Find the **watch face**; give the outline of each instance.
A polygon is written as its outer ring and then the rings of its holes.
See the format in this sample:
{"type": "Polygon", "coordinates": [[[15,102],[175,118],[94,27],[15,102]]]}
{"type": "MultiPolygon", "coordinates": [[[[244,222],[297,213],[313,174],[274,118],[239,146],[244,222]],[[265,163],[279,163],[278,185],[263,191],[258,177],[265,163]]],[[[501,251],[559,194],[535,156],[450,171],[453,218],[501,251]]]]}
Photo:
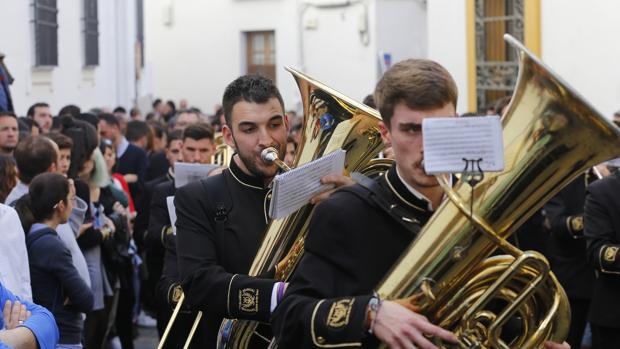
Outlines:
{"type": "Polygon", "coordinates": [[[181,286],[178,285],[174,287],[172,297],[172,301],[175,303],[177,303],[181,297],[181,296],[183,293],[181,286]]]}

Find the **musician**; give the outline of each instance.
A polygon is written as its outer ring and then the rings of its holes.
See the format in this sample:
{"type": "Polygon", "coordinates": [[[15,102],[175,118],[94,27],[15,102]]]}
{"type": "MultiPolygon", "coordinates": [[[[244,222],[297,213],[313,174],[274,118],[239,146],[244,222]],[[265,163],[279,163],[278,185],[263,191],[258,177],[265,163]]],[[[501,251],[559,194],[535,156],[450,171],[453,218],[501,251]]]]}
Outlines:
{"type": "Polygon", "coordinates": [[[425,174],[422,163],[423,155],[421,124],[425,117],[456,117],[457,89],[454,80],[443,67],[432,61],[420,59],[410,59],[397,64],[387,71],[376,87],[375,100],[383,118],[380,128],[384,142],[393,148],[396,163],[387,173],[368,183],[345,187],[333,194],[316,208],[305,244],[305,253],[291,279],[286,295],[272,316],[272,326],[279,348],[352,347],[373,347],[383,342],[393,348],[436,348],[424,335],[431,335],[450,343],[457,340],[454,334],[430,323],[425,317],[415,312],[416,307],[408,301],[382,301],[372,292],[443,200],[443,192],[435,177],[425,174]]]}
{"type": "Polygon", "coordinates": [[[593,347],[600,348],[620,348],[620,301],[618,296],[620,292],[620,224],[620,175],[616,172],[593,183],[587,190],[584,218],[584,233],[587,245],[587,257],[596,270],[596,278],[590,307],[589,320],[592,326],[593,338],[593,347]]]}
{"type": "Polygon", "coordinates": [[[250,277],[246,275],[259,248],[268,222],[270,183],[277,172],[277,165],[264,163],[261,158],[261,151],[268,147],[276,147],[282,160],[286,150],[288,124],[281,95],[271,80],[258,76],[242,76],[228,85],[223,96],[223,106],[226,123],[223,127],[223,135],[227,144],[235,150],[230,166],[220,174],[189,184],[178,190],[175,196],[178,264],[187,304],[193,309],[204,311],[209,347],[215,346],[218,331],[223,318],[235,318],[268,322],[272,311],[283,294],[285,284],[272,281],[273,272],[263,277],[250,277]]]}
{"type": "MultiPolygon", "coordinates": [[[[149,267],[149,279],[156,280],[151,286],[156,297],[157,309],[157,326],[159,335],[162,336],[172,312],[171,296],[173,295],[174,285],[178,284],[178,274],[176,264],[176,244],[175,237],[172,233],[171,224],[168,212],[167,197],[175,195],[176,190],[174,172],[170,172],[171,179],[154,186],[150,207],[151,215],[145,241],[145,247],[148,253],[146,262],[149,267]]],[[[209,164],[215,151],[214,136],[213,130],[209,125],[202,123],[196,123],[185,128],[180,139],[180,156],[168,156],[176,161],[190,163],[209,164]]],[[[166,342],[166,347],[174,348],[182,347],[193,320],[192,314],[185,313],[178,318],[182,324],[173,328],[166,342]]],[[[170,167],[173,169],[174,161],[170,167]]]]}
{"type": "Polygon", "coordinates": [[[549,257],[553,271],[566,292],[570,303],[571,311],[570,329],[567,341],[574,348],[580,347],[587,320],[594,281],[594,272],[586,256],[586,243],[584,236],[583,215],[587,183],[595,178],[589,171],[581,175],[565,187],[554,197],[545,204],[544,210],[549,221],[551,230],[549,241],[549,257]]]}

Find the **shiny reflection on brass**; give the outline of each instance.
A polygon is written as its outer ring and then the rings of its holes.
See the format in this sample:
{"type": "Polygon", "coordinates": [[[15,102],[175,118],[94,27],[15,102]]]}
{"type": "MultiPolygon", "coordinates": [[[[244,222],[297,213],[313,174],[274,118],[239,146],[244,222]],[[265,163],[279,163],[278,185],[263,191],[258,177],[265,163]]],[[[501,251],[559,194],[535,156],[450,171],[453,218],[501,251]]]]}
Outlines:
{"type": "Polygon", "coordinates": [[[223,134],[221,132],[217,132],[214,136],[214,141],[216,149],[214,155],[212,155],[211,162],[212,164],[216,164],[224,167],[228,167],[230,163],[232,155],[235,151],[225,142],[223,134]]]}
{"type": "MultiPolygon", "coordinates": [[[[387,170],[393,161],[382,159],[375,159],[384,146],[381,140],[378,124],[381,120],[378,111],[353,100],[302,73],[290,68],[286,68],[294,77],[300,90],[303,107],[302,135],[292,167],[300,166],[330,153],[338,149],[346,149],[345,166],[345,174],[357,172],[370,176],[387,170]]],[[[248,274],[254,276],[261,275],[273,268],[284,259],[276,273],[276,280],[287,281],[302,256],[304,241],[312,214],[314,209],[314,205],[306,205],[286,218],[272,221],[268,226],[264,238],[248,274]]],[[[262,335],[255,333],[258,323],[250,321],[232,320],[225,320],[218,336],[218,348],[248,348],[250,341],[264,343],[265,349],[269,344],[262,335]]]]}
{"type": "MultiPolygon", "coordinates": [[[[433,295],[436,299],[426,298],[421,311],[430,321],[456,333],[460,339],[459,348],[542,348],[544,340],[563,341],[569,329],[570,309],[564,291],[549,268],[546,258],[535,252],[522,252],[505,240],[548,200],[586,169],[604,161],[620,156],[620,130],[597,112],[581,97],[514,38],[505,35],[505,40],[517,50],[520,58],[519,76],[512,99],[502,120],[506,169],[502,172],[485,174],[485,179],[474,188],[473,212],[470,212],[470,186],[459,182],[453,189],[440,180],[449,199],[444,202],[380,284],[377,290],[381,297],[388,299],[405,298],[422,290],[433,295]],[[500,336],[507,319],[520,317],[523,331],[517,337],[506,341],[500,336]],[[498,299],[508,304],[497,309],[488,304],[498,299]],[[489,257],[498,247],[509,255],[489,257]],[[427,279],[436,280],[431,292],[428,288],[427,279]]],[[[451,346],[439,344],[443,349],[451,346]]]]}

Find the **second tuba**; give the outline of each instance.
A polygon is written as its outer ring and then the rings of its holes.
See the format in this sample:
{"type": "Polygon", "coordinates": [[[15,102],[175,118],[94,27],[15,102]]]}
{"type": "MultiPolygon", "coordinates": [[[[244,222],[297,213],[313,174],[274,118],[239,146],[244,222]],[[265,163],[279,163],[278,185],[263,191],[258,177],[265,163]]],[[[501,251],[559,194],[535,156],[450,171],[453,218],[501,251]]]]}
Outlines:
{"type": "Polygon", "coordinates": [[[569,328],[570,311],[566,295],[541,254],[530,251],[523,252],[505,240],[548,200],[585,170],[597,164],[620,155],[620,130],[603,117],[546,66],[515,39],[506,35],[505,40],[517,49],[520,60],[519,76],[512,99],[502,120],[506,169],[502,172],[485,174],[485,178],[473,188],[461,182],[451,189],[444,180],[439,180],[449,198],[439,208],[379,286],[377,292],[383,299],[422,299],[415,304],[430,321],[457,334],[460,348],[541,348],[545,340],[564,341],[569,328]],[[497,248],[507,254],[490,257],[497,248]],[[470,203],[471,189],[475,199],[470,203]]]}
{"type": "MultiPolygon", "coordinates": [[[[301,95],[303,107],[303,118],[300,143],[293,164],[293,168],[312,161],[339,149],[346,149],[345,166],[345,173],[360,172],[369,175],[387,170],[391,164],[390,160],[376,159],[383,146],[378,126],[381,118],[377,111],[349,98],[306,75],[291,68],[287,68],[297,82],[301,95]]],[[[309,204],[285,218],[272,220],[268,226],[264,238],[250,269],[249,276],[260,276],[275,267],[286,255],[286,260],[276,272],[276,279],[286,282],[303,254],[303,245],[314,206],[309,204]]],[[[270,343],[271,335],[269,330],[263,332],[259,323],[251,321],[225,319],[220,329],[217,348],[266,348],[270,343]]]]}

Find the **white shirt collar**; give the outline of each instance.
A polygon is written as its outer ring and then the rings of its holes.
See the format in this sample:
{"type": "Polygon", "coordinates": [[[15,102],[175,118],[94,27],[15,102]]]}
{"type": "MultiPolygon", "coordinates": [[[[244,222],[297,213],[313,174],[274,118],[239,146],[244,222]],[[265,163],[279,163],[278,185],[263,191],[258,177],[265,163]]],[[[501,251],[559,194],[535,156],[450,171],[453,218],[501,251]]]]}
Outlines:
{"type": "Polygon", "coordinates": [[[117,158],[123,157],[122,156],[127,149],[129,145],[129,143],[125,136],[121,136],[121,140],[119,145],[117,148],[117,158]]]}
{"type": "MultiPolygon", "coordinates": [[[[396,169],[396,173],[399,179],[410,192],[419,199],[427,202],[427,207],[429,211],[434,211],[434,208],[432,206],[431,200],[411,186],[406,182],[400,174],[397,166],[396,169]]],[[[449,176],[449,180],[448,182],[451,187],[452,185],[452,176],[449,176]]],[[[445,194],[443,194],[442,198],[442,202],[445,197],[445,194]]]]}

